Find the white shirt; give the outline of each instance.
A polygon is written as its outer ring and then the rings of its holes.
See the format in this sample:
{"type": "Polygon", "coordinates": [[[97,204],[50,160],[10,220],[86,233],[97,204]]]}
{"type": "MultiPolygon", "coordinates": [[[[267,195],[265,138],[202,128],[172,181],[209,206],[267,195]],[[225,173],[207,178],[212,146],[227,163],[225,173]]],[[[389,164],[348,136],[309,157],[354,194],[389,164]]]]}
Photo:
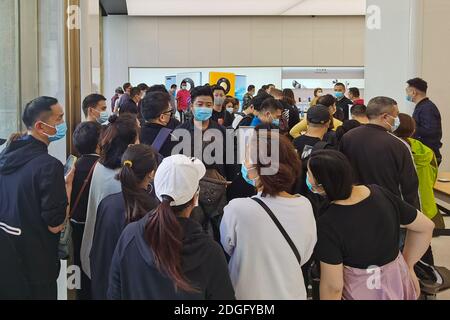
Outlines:
{"type": "MultiPolygon", "coordinates": [[[[307,300],[307,295],[301,268],[291,248],[271,218],[261,206],[250,198],[232,200],[224,209],[224,214],[221,224],[221,241],[225,250],[231,257],[229,264],[230,275],[235,291],[237,300],[307,300]]],[[[306,263],[312,255],[317,239],[316,225],[312,207],[309,201],[303,197],[292,198],[270,197],[263,198],[259,196],[273,212],[294,243],[301,256],[302,265],[306,263]]]]}

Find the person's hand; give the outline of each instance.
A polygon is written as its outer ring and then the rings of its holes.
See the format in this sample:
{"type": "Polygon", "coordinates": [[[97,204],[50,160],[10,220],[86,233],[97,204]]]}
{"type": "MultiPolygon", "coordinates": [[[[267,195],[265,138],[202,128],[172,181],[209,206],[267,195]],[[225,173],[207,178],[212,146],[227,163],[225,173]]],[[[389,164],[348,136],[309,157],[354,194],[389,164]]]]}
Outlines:
{"type": "Polygon", "coordinates": [[[70,170],[70,171],[65,177],[66,186],[72,186],[73,181],[75,172],[75,167],[70,170]]]}
{"type": "Polygon", "coordinates": [[[416,295],[417,299],[419,299],[421,293],[420,284],[418,279],[414,270],[414,267],[410,267],[409,270],[411,277],[412,280],[414,284],[416,295]]]}

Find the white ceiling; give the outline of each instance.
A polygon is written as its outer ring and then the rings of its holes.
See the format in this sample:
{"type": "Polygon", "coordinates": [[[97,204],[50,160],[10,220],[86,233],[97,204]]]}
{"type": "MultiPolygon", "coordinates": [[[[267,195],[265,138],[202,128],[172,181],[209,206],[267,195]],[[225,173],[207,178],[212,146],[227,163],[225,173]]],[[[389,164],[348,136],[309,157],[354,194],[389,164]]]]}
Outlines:
{"type": "Polygon", "coordinates": [[[308,16],[317,15],[365,15],[366,9],[366,0],[218,0],[127,0],[128,15],[133,16],[263,16],[267,15],[274,16],[293,16],[304,15],[308,16]]]}

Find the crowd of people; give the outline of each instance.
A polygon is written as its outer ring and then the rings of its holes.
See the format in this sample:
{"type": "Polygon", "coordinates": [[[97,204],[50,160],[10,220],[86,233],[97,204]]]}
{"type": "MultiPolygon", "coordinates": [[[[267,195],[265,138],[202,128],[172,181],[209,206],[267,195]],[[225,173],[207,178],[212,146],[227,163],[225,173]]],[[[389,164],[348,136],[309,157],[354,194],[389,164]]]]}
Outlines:
{"type": "Polygon", "coordinates": [[[177,299],[246,300],[265,299],[384,300],[417,300],[421,291],[415,268],[420,261],[432,266],[434,262],[430,244],[434,228],[444,228],[442,217],[436,205],[433,190],[442,156],[440,152],[442,132],[439,110],[427,96],[427,82],[418,78],[407,81],[406,99],[417,104],[413,116],[400,113],[397,101],[387,97],[374,97],[365,105],[357,88],[348,89],[341,82],[334,85],[334,94],[323,95],[324,89],[317,88],[306,116],[301,120],[293,90],[279,90],[271,83],[257,91],[251,84],[241,103],[221,86],[204,85],[188,90],[186,82],[170,87],[126,84],[116,90],[108,109],[106,97],[94,93],[84,99],[82,108],[85,118],[73,131],[73,145],[79,158],[69,171],[47,152],[49,144],[65,137],[67,129],[63,108],[55,98],[39,97],[25,105],[22,119],[28,131],[11,136],[0,158],[0,298],[56,299],[62,234],[71,230],[71,263],[79,268],[81,280],[75,296],[80,300],[177,299]],[[242,161],[229,150],[235,150],[236,133],[243,128],[252,130],[242,161]],[[277,156],[268,160],[262,150],[277,150],[277,156]],[[202,156],[210,150],[213,161],[202,156]],[[371,282],[375,270],[379,278],[371,282]],[[230,131],[235,133],[232,139],[227,139],[230,131]],[[267,175],[273,165],[278,169],[267,175]]]}

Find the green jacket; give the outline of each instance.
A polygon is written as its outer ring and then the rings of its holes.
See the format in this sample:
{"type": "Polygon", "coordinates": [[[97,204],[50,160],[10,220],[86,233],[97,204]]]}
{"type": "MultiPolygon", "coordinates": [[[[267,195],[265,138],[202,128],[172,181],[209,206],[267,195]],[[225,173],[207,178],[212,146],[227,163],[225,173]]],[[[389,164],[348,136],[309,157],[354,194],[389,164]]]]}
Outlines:
{"type": "Polygon", "coordinates": [[[409,141],[415,164],[419,181],[419,192],[421,200],[422,212],[431,219],[435,217],[438,211],[434,195],[434,186],[436,182],[438,174],[438,167],[436,157],[433,151],[422,143],[420,141],[410,138],[409,141]]]}

